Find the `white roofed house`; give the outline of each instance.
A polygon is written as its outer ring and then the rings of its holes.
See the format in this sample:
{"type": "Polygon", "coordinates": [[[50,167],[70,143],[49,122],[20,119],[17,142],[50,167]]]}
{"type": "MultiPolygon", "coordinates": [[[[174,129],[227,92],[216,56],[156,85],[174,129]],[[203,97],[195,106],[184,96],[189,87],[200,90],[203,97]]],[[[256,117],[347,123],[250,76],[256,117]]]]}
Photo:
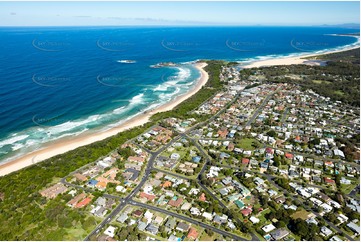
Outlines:
{"type": "Polygon", "coordinates": [[[344,153],[340,150],[338,149],[334,149],[333,151],[334,155],[339,157],[343,159],[345,158],[345,157],[344,153]]]}
{"type": "Polygon", "coordinates": [[[348,217],[342,214],[339,214],[337,218],[340,222],[341,224],[344,223],[348,221],[348,217]]]}
{"type": "Polygon", "coordinates": [[[104,234],[110,236],[110,237],[114,237],[116,228],[112,226],[109,226],[104,232],[104,234]]]}

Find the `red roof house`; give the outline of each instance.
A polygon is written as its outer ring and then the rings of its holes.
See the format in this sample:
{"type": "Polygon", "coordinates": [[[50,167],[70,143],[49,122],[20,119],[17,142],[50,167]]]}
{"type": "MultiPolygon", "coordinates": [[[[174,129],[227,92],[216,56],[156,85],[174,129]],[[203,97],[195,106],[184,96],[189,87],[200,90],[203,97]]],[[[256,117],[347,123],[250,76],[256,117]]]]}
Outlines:
{"type": "Polygon", "coordinates": [[[187,237],[189,239],[195,240],[198,236],[198,234],[197,230],[191,227],[189,230],[187,237]]]}

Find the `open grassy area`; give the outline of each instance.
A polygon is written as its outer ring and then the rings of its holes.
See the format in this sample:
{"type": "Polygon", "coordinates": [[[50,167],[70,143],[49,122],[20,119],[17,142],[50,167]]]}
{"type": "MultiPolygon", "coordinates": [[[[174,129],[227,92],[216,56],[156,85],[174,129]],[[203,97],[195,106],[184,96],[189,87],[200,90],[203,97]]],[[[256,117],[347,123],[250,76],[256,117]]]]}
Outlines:
{"type": "Polygon", "coordinates": [[[201,235],[199,240],[202,241],[215,241],[216,239],[219,240],[223,240],[223,237],[220,235],[216,233],[215,233],[211,236],[210,236],[205,232],[203,232],[202,235],[201,235]]]}
{"type": "Polygon", "coordinates": [[[308,217],[308,216],[310,213],[305,210],[301,209],[303,210],[297,211],[293,214],[290,216],[294,219],[301,218],[302,220],[306,220],[308,217]]]}
{"type": "Polygon", "coordinates": [[[84,240],[84,239],[88,234],[91,231],[85,231],[82,227],[80,223],[76,223],[78,224],[74,227],[70,229],[67,229],[67,234],[64,238],[64,240],[84,240]]]}
{"type": "Polygon", "coordinates": [[[346,94],[344,92],[340,90],[336,90],[335,92],[334,90],[334,94],[342,96],[346,94]]]}
{"type": "Polygon", "coordinates": [[[353,183],[352,183],[349,185],[341,184],[341,191],[346,194],[348,194],[358,185],[353,183]]]}
{"type": "Polygon", "coordinates": [[[250,138],[246,138],[238,140],[237,145],[237,147],[239,147],[245,150],[254,150],[255,148],[255,147],[251,145],[256,144],[260,144],[256,139],[250,138]]]}
{"type": "Polygon", "coordinates": [[[313,83],[320,84],[329,84],[332,82],[321,80],[312,80],[313,83]]]}
{"type": "Polygon", "coordinates": [[[257,215],[257,218],[261,221],[256,225],[260,225],[262,226],[266,224],[267,218],[266,220],[265,215],[271,212],[272,211],[268,208],[267,208],[257,215]]]}

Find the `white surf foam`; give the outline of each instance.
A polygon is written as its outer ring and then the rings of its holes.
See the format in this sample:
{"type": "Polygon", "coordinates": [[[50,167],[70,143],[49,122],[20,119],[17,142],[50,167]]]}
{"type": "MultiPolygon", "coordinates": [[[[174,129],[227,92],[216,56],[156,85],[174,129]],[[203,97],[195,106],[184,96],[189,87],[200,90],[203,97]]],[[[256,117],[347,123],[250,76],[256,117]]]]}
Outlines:
{"type": "Polygon", "coordinates": [[[24,135],[14,136],[14,135],[13,133],[12,138],[10,138],[6,139],[0,142],[0,148],[6,145],[10,145],[17,142],[25,139],[29,137],[29,135],[24,135]]]}

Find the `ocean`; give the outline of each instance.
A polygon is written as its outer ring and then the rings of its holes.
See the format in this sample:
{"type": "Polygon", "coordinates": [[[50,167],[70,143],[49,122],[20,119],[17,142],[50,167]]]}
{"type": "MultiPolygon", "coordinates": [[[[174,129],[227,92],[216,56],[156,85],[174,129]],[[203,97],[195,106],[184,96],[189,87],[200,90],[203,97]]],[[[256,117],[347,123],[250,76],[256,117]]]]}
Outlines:
{"type": "Polygon", "coordinates": [[[15,27],[1,27],[0,32],[0,69],[1,77],[0,86],[0,163],[6,162],[61,138],[69,138],[83,133],[109,129],[144,111],[152,109],[171,100],[175,97],[186,92],[193,87],[200,75],[192,64],[199,59],[218,59],[248,63],[253,61],[271,58],[316,53],[359,45],[359,41],[356,37],[338,36],[336,34],[358,33],[359,30],[325,27],[15,27]],[[176,66],[166,66],[155,68],[158,63],[173,62],[176,66]]]}

